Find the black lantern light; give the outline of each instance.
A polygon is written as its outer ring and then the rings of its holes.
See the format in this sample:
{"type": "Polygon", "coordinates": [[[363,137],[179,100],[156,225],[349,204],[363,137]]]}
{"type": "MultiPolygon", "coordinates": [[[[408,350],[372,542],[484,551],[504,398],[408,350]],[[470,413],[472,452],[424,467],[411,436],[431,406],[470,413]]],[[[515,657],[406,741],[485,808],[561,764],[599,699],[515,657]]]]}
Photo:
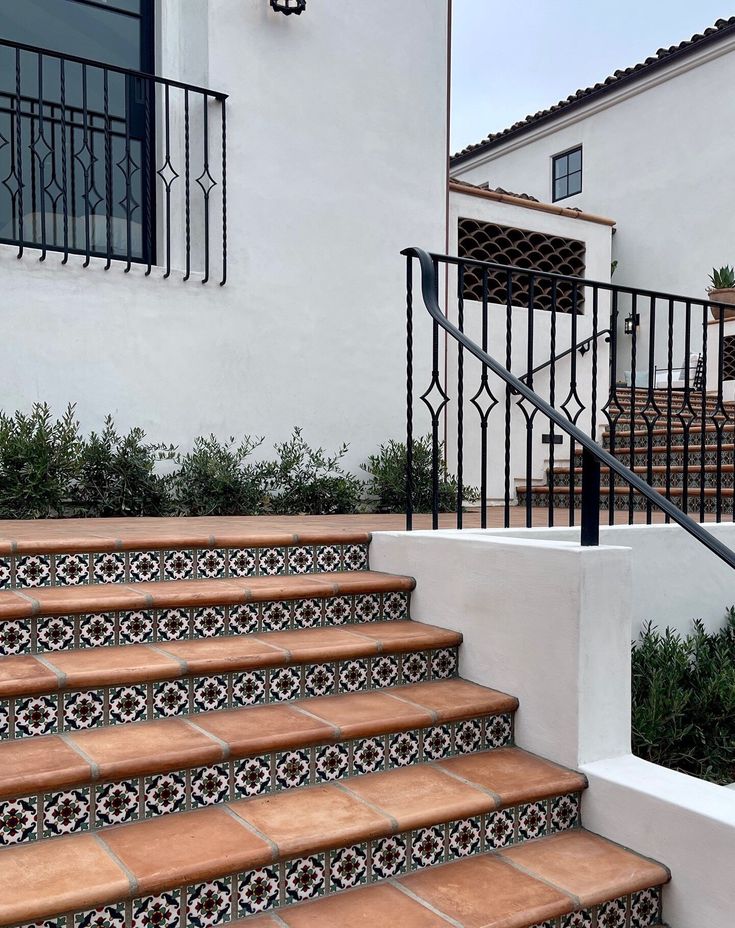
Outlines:
{"type": "Polygon", "coordinates": [[[306,0],[270,0],[270,4],[273,10],[288,15],[294,14],[299,15],[306,9],[306,0]]]}
{"type": "Polygon", "coordinates": [[[632,314],[632,313],[626,317],[624,323],[624,330],[626,335],[633,335],[635,329],[639,327],[640,323],[640,316],[638,313],[632,314]]]}

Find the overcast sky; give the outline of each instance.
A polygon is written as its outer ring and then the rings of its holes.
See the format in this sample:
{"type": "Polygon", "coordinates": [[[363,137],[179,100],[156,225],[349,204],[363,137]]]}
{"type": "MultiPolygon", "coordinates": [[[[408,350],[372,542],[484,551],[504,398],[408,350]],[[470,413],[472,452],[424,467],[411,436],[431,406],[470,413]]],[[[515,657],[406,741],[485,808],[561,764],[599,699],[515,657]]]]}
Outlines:
{"type": "Polygon", "coordinates": [[[718,19],[735,15],[735,0],[618,0],[612,3],[587,0],[454,0],[453,47],[453,122],[451,152],[455,152],[575,92],[604,79],[613,72],[643,60],[660,48],[675,44],[710,26],[718,19]]]}

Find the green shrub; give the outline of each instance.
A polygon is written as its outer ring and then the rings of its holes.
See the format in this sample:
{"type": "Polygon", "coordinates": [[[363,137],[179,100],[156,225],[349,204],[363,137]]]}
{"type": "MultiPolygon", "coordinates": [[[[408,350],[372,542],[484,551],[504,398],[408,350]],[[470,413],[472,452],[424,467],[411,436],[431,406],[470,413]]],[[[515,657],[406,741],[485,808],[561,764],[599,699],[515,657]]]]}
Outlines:
{"type": "MultiPolygon", "coordinates": [[[[370,476],[368,495],[375,500],[376,511],[386,513],[404,513],[406,508],[407,445],[402,442],[391,440],[381,446],[378,453],[370,456],[363,468],[370,476]]],[[[428,512],[432,510],[433,498],[432,471],[432,444],[431,435],[413,440],[412,480],[413,511],[418,512],[428,512]]],[[[456,478],[450,475],[446,466],[442,444],[439,450],[440,462],[439,485],[439,508],[442,513],[456,510],[458,485],[456,478]]],[[[464,486],[463,492],[464,501],[478,500],[479,494],[475,488],[464,486]]]]}
{"type": "Polygon", "coordinates": [[[0,518],[20,519],[57,517],[63,515],[79,466],[81,443],[74,407],[70,405],[59,420],[54,420],[48,404],[34,404],[29,415],[17,412],[12,417],[0,412],[0,518]]]}
{"type": "Polygon", "coordinates": [[[179,468],[172,479],[178,514],[195,516],[212,515],[255,515],[264,511],[268,475],[271,471],[268,465],[250,463],[249,458],[253,451],[262,443],[263,439],[251,439],[248,435],[238,446],[233,437],[223,444],[213,435],[197,438],[191,452],[179,458],[179,468]]]}
{"type": "Polygon", "coordinates": [[[330,455],[322,448],[312,449],[304,439],[301,428],[296,427],[288,441],[274,446],[278,457],[270,466],[268,474],[269,488],[269,508],[275,514],[330,514],[353,513],[358,510],[364,485],[358,478],[345,472],[340,463],[348,450],[348,445],[342,445],[336,453],[330,455]]]}
{"type": "Polygon", "coordinates": [[[649,624],[638,642],[634,643],[632,655],[633,675],[633,748],[638,756],[666,767],[723,784],[735,781],[735,607],[728,611],[725,627],[717,633],[707,633],[701,622],[695,622],[693,633],[684,637],[668,628],[662,635],[649,624]]]}
{"type": "Polygon", "coordinates": [[[155,473],[157,462],[174,459],[176,448],[145,442],[145,431],[135,427],[124,437],[117,432],[112,417],[108,416],[101,434],[93,432],[81,447],[79,470],[74,495],[78,514],[90,517],[133,516],[161,516],[171,512],[171,504],[168,479],[155,473]]]}

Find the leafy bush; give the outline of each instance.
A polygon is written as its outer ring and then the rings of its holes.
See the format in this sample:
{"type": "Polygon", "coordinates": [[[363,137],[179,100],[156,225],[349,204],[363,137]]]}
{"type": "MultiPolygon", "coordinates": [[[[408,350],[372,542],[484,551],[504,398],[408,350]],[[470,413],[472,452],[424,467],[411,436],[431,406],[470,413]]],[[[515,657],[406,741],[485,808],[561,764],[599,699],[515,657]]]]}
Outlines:
{"type": "MultiPolygon", "coordinates": [[[[378,453],[370,456],[363,468],[370,476],[368,491],[370,497],[375,498],[377,511],[385,513],[406,512],[406,500],[407,448],[406,443],[390,440],[381,446],[378,453]]],[[[428,512],[432,510],[433,497],[432,474],[432,444],[431,435],[413,440],[412,479],[413,510],[417,512],[428,512]]],[[[443,444],[440,448],[439,498],[439,511],[444,512],[455,511],[458,487],[456,478],[449,474],[443,457],[443,444]]],[[[463,491],[464,500],[471,501],[478,499],[479,495],[475,488],[464,486],[463,491]]]]}
{"type": "Polygon", "coordinates": [[[208,515],[250,515],[263,513],[264,508],[268,477],[271,468],[267,465],[250,463],[248,459],[254,450],[262,443],[263,439],[252,439],[248,436],[237,446],[234,437],[222,444],[213,434],[206,438],[197,438],[191,452],[179,458],[180,469],[172,477],[177,510],[180,514],[197,516],[208,515]]]}
{"type": "Polygon", "coordinates": [[[353,513],[358,510],[363,488],[362,482],[356,477],[345,472],[340,463],[349,448],[344,443],[336,453],[330,455],[322,448],[312,449],[303,438],[301,429],[296,427],[288,441],[274,446],[279,458],[270,465],[268,474],[269,488],[269,508],[275,514],[324,514],[353,513]]]}
{"type": "Polygon", "coordinates": [[[124,437],[117,432],[112,417],[107,416],[102,434],[93,432],[82,446],[74,497],[79,514],[90,517],[125,516],[161,516],[170,512],[171,506],[168,479],[155,473],[158,461],[174,459],[175,447],[145,443],[145,431],[135,427],[124,437]]]}
{"type": "Polygon", "coordinates": [[[81,443],[74,407],[70,405],[59,420],[54,420],[48,404],[34,404],[29,415],[17,412],[12,417],[0,412],[0,518],[20,519],[57,517],[63,515],[73,482],[78,472],[81,443]]]}
{"type": "Polygon", "coordinates": [[[633,751],[642,758],[682,772],[724,784],[735,781],[735,607],[729,610],[724,628],[715,634],[707,633],[701,622],[695,622],[693,632],[685,637],[669,629],[662,634],[649,625],[633,648],[633,751]]]}

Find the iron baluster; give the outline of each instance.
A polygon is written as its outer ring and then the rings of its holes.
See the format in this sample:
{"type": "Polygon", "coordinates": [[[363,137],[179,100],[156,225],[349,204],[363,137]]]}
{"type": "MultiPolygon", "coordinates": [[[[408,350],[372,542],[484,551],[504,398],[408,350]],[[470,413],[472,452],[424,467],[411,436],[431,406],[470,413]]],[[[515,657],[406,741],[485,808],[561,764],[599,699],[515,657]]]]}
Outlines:
{"type": "Polygon", "coordinates": [[[106,257],[105,272],[110,269],[112,261],[112,179],[112,141],[109,106],[109,73],[106,69],[103,73],[103,96],[105,136],[105,215],[106,257]]]}
{"type": "Polygon", "coordinates": [[[66,71],[64,59],[59,59],[60,79],[60,91],[61,107],[60,111],[61,121],[61,139],[62,189],[63,233],[63,244],[64,252],[62,264],[67,264],[69,256],[69,226],[68,221],[69,215],[68,192],[68,166],[66,114],[66,71]]]}
{"type": "Polygon", "coordinates": [[[191,274],[191,214],[190,191],[190,124],[189,91],[184,90],[184,108],[185,174],[184,178],[185,196],[185,274],[183,278],[184,282],[189,281],[191,274]]]}
{"type": "Polygon", "coordinates": [[[406,282],[406,425],[406,473],[405,478],[406,488],[406,529],[411,531],[413,524],[413,283],[412,279],[413,269],[413,259],[407,255],[406,282]]]}
{"type": "MultiPolygon", "coordinates": [[[[456,525],[458,529],[463,529],[463,430],[464,426],[463,407],[463,385],[464,369],[463,346],[458,342],[457,373],[457,496],[456,525]]],[[[458,326],[460,331],[464,332],[464,265],[459,266],[457,276],[458,298],[458,326]]]]}
{"type": "Polygon", "coordinates": [[[24,253],[24,198],[22,134],[22,107],[21,84],[21,59],[20,50],[16,48],[16,106],[17,182],[18,220],[18,259],[22,258],[24,253]]]}
{"type": "Polygon", "coordinates": [[[227,216],[227,142],[226,119],[226,110],[223,100],[221,104],[222,156],[222,269],[222,278],[219,286],[223,286],[227,283],[228,265],[227,216]]]}
{"type": "MultiPolygon", "coordinates": [[[[557,327],[557,281],[551,280],[550,307],[551,312],[550,327],[550,354],[551,360],[550,367],[549,404],[554,408],[556,399],[556,349],[557,327]]],[[[548,480],[549,491],[548,496],[548,523],[550,527],[554,527],[554,506],[555,478],[554,474],[555,454],[555,433],[553,420],[550,424],[550,432],[548,480]]],[[[574,460],[570,460],[570,483],[574,483],[575,477],[574,460]]]]}
{"type": "MultiPolygon", "coordinates": [[[[511,423],[512,419],[511,398],[512,393],[510,385],[506,382],[505,391],[505,436],[504,459],[504,527],[508,528],[510,524],[510,497],[511,475],[511,423]]],[[[513,289],[512,270],[506,271],[506,369],[512,370],[512,301],[513,289]]]]}

